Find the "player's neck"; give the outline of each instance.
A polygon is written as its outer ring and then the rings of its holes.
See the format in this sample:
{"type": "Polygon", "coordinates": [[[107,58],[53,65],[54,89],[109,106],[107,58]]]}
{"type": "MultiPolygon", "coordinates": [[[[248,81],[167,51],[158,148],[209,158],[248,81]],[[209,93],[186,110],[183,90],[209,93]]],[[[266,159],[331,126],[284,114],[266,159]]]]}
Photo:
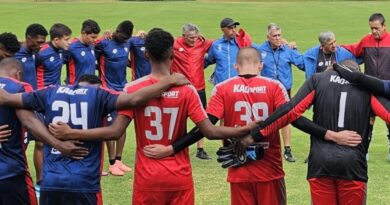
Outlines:
{"type": "Polygon", "coordinates": [[[170,66],[166,63],[165,62],[161,63],[155,63],[151,62],[151,76],[158,79],[161,78],[165,77],[169,75],[170,75],[170,66]]]}

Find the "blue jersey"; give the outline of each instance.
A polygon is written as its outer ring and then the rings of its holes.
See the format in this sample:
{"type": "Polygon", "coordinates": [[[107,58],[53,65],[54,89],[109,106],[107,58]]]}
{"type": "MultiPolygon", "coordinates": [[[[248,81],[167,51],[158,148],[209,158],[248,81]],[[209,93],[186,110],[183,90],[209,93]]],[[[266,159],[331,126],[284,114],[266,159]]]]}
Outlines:
{"type": "Polygon", "coordinates": [[[95,48],[96,54],[98,58],[99,68],[99,73],[104,86],[117,91],[122,91],[124,87],[127,82],[126,77],[126,68],[128,63],[129,47],[129,42],[123,43],[119,43],[113,40],[104,39],[104,36],[97,41],[95,48]]]}
{"type": "MultiPolygon", "coordinates": [[[[67,123],[71,127],[75,129],[89,129],[103,126],[103,117],[115,110],[117,95],[110,92],[104,89],[92,86],[80,86],[76,85],[72,86],[57,86],[46,87],[47,88],[30,93],[23,94],[23,102],[25,107],[29,109],[33,109],[44,114],[46,125],[53,122],[61,121],[67,123]]],[[[99,192],[100,186],[100,177],[102,162],[102,142],[93,142],[89,141],[82,144],[89,150],[89,155],[82,160],[74,160],[63,155],[51,146],[45,144],[43,150],[44,160],[41,189],[47,191],[55,191],[93,193],[99,192]]]]}
{"type": "Polygon", "coordinates": [[[145,56],[145,42],[143,38],[136,36],[138,37],[133,37],[129,39],[129,46],[131,60],[132,76],[132,80],[135,80],[147,75],[151,74],[151,66],[149,61],[145,56]]]}
{"type": "Polygon", "coordinates": [[[94,75],[95,74],[96,66],[96,59],[94,49],[95,48],[91,45],[85,44],[80,41],[79,39],[76,39],[70,44],[69,49],[68,57],[66,65],[67,65],[67,76],[65,82],[72,85],[76,83],[80,77],[81,76],[86,74],[90,74],[94,75]]]}
{"type": "MultiPolygon", "coordinates": [[[[9,125],[12,133],[12,137],[9,137],[8,141],[0,143],[0,180],[6,179],[12,177],[28,172],[27,161],[25,155],[25,151],[26,147],[24,141],[24,133],[22,129],[22,126],[15,113],[15,109],[2,106],[0,106],[0,125],[9,125]]],[[[10,93],[17,93],[29,91],[33,91],[32,90],[31,86],[26,83],[23,83],[13,79],[4,77],[0,77],[0,89],[4,89],[10,93]]]]}
{"type": "Polygon", "coordinates": [[[37,74],[36,70],[35,53],[28,51],[28,49],[23,46],[22,45],[20,49],[16,54],[15,52],[14,58],[15,58],[21,61],[23,65],[23,81],[28,83],[32,86],[34,90],[37,89],[37,74]]]}
{"type": "Polygon", "coordinates": [[[55,48],[50,42],[44,45],[36,56],[37,72],[37,86],[39,89],[50,85],[57,85],[61,84],[60,79],[61,81],[61,69],[65,59],[64,54],[65,54],[63,50],[55,48]]]}

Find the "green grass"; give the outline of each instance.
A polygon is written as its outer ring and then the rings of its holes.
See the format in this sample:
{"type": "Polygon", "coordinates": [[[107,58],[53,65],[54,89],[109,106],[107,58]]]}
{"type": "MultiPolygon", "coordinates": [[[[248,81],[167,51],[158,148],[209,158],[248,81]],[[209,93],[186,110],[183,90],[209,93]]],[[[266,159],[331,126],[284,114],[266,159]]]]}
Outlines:
{"type": "MultiPolygon", "coordinates": [[[[62,22],[69,25],[77,36],[80,30],[80,23],[87,18],[92,18],[99,22],[103,29],[114,29],[119,22],[125,19],[130,19],[135,23],[136,29],[148,30],[154,27],[161,27],[171,32],[176,36],[180,35],[181,25],[188,21],[199,25],[203,34],[208,38],[218,38],[221,34],[219,27],[220,20],[225,17],[231,17],[240,22],[242,26],[251,34],[254,41],[260,43],[265,40],[265,29],[268,23],[273,22],[278,23],[283,29],[284,37],[291,41],[296,41],[301,52],[318,43],[317,36],[321,30],[333,30],[337,36],[338,43],[353,43],[369,32],[368,25],[368,16],[374,12],[381,12],[390,19],[390,3],[386,2],[275,2],[222,3],[218,2],[203,1],[201,2],[134,2],[88,3],[1,3],[0,14],[2,21],[0,25],[0,32],[11,31],[17,34],[19,38],[23,39],[24,30],[27,25],[34,22],[40,22],[48,28],[55,22],[62,22]]],[[[229,187],[226,181],[226,170],[221,169],[215,160],[215,152],[221,142],[206,141],[206,149],[213,157],[213,161],[200,161],[194,157],[195,147],[191,147],[191,154],[196,193],[196,204],[229,204],[229,187]]],[[[386,161],[387,153],[386,129],[383,122],[378,121],[375,126],[374,137],[370,149],[368,196],[368,204],[387,204],[390,199],[389,172],[390,164],[386,161]]],[[[306,180],[306,166],[303,162],[307,155],[309,146],[307,135],[294,128],[292,142],[293,152],[298,160],[296,163],[284,163],[288,197],[288,204],[300,205],[310,203],[308,184],[306,180]]],[[[133,174],[128,174],[124,177],[103,177],[102,184],[104,201],[106,205],[114,205],[131,204],[133,174]]],[[[135,148],[133,128],[131,124],[127,132],[128,136],[123,158],[126,163],[133,165],[135,148]]],[[[304,73],[294,68],[294,83],[293,94],[304,81],[304,73]]],[[[206,72],[206,77],[210,75],[212,68],[208,68],[206,72]]],[[[208,84],[207,90],[209,94],[212,86],[208,84]]],[[[31,158],[31,145],[27,154],[31,158]]],[[[34,167],[31,161],[30,167],[34,167]]],[[[190,127],[194,126],[189,122],[190,127]]]]}

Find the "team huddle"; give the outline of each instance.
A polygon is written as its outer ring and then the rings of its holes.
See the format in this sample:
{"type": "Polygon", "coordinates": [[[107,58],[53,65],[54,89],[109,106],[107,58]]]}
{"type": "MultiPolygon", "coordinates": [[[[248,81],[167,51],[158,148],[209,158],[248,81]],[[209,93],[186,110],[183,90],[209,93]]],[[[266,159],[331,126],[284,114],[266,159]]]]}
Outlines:
{"type": "Polygon", "coordinates": [[[26,155],[26,140],[36,140],[34,156],[40,190],[39,205],[94,205],[103,204],[100,185],[103,163],[103,142],[109,141],[109,172],[120,177],[131,169],[121,162],[126,129],[134,119],[136,146],[132,204],[195,204],[195,195],[188,147],[197,142],[197,158],[211,159],[203,148],[203,137],[212,140],[223,140],[223,145],[217,152],[219,164],[228,169],[227,180],[230,184],[231,204],[287,204],[282,158],[295,162],[290,145],[290,123],[310,135],[310,152],[308,158],[308,178],[312,204],[338,204],[361,205],[366,203],[367,177],[367,153],[371,138],[375,115],[390,124],[390,86],[389,57],[390,37],[386,31],[383,14],[375,13],[369,17],[370,33],[356,44],[337,46],[334,32],[326,31],[319,33],[319,44],[302,54],[297,51],[296,45],[282,38],[281,28],[272,22],[267,28],[267,39],[262,45],[255,44],[243,29],[236,31],[240,23],[230,18],[224,18],[219,25],[224,36],[213,41],[204,38],[195,24],[184,23],[182,37],[174,38],[168,31],[158,28],[132,36],[134,26],[131,21],[122,21],[114,32],[98,37],[100,28],[96,21],[89,19],[83,22],[80,37],[71,40],[72,30],[62,23],[53,24],[48,33],[41,24],[30,24],[26,30],[26,40],[21,44],[12,33],[0,33],[0,195],[0,205],[33,205],[38,203],[33,182],[28,169],[26,155]],[[295,95],[291,98],[292,78],[291,64],[305,72],[306,81],[295,95]],[[204,68],[215,63],[215,70],[210,79],[215,85],[208,103],[206,99],[204,68]],[[312,106],[314,117],[310,120],[301,115],[312,106]],[[132,68],[132,82],[126,80],[127,66],[132,68]],[[62,66],[66,64],[66,80],[61,83],[62,66]],[[196,126],[187,132],[188,117],[196,126]],[[284,151],[282,156],[279,129],[282,135],[284,151]],[[360,63],[365,63],[365,74],[360,72],[360,63]],[[222,126],[214,126],[220,120],[222,126]],[[51,41],[45,42],[48,34],[51,41]]]}

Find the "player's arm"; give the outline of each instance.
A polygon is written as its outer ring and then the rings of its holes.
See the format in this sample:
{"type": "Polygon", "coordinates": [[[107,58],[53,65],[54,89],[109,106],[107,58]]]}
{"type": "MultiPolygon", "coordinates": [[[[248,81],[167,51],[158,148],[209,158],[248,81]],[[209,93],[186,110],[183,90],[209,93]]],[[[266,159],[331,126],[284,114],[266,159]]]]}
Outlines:
{"type": "Polygon", "coordinates": [[[390,123],[390,100],[386,98],[382,97],[372,96],[371,99],[371,106],[374,113],[387,123],[390,123]]]}
{"type": "Polygon", "coordinates": [[[138,106],[146,103],[150,100],[159,96],[166,90],[171,87],[174,86],[189,84],[189,82],[184,76],[184,75],[178,73],[174,73],[167,77],[166,77],[154,84],[138,90],[132,93],[128,94],[124,93],[120,94],[117,100],[116,107],[117,110],[126,109],[138,106]]]}
{"type": "Polygon", "coordinates": [[[105,127],[96,128],[84,130],[82,129],[74,129],[70,128],[68,124],[62,122],[52,123],[49,126],[49,131],[57,138],[63,140],[72,140],[95,141],[100,141],[115,140],[119,139],[126,130],[127,126],[131,121],[131,119],[123,115],[118,115],[112,125],[105,127]]]}
{"type": "Polygon", "coordinates": [[[290,50],[291,61],[292,59],[292,64],[293,64],[301,70],[304,71],[305,69],[304,61],[303,59],[303,55],[299,53],[296,49],[290,49],[291,51],[290,50]]]}
{"type": "Polygon", "coordinates": [[[80,146],[76,146],[81,142],[62,141],[58,140],[50,134],[45,126],[35,115],[32,111],[21,109],[17,109],[15,113],[20,121],[27,130],[32,134],[40,141],[50,145],[58,150],[63,154],[71,157],[75,159],[81,159],[88,155],[88,149],[80,146]]]}
{"type": "Polygon", "coordinates": [[[23,108],[22,93],[11,94],[4,90],[5,89],[0,89],[0,105],[2,105],[15,108],[23,108]]]}
{"type": "Polygon", "coordinates": [[[356,84],[363,89],[368,90],[366,91],[371,92],[376,95],[384,96],[390,99],[390,81],[383,81],[379,79],[372,76],[366,75],[358,71],[354,70],[353,70],[343,65],[339,64],[334,64],[333,67],[339,74],[342,77],[352,83],[356,84]]]}
{"type": "MultiPolygon", "coordinates": [[[[170,145],[167,146],[159,144],[154,144],[148,145],[143,148],[143,152],[147,157],[154,158],[158,159],[173,155],[179,152],[197,142],[204,137],[204,136],[197,126],[196,125],[193,129],[184,136],[180,138],[174,142],[170,145]]],[[[207,114],[209,119],[212,124],[216,124],[217,123],[219,119],[211,114],[207,114]]]]}

